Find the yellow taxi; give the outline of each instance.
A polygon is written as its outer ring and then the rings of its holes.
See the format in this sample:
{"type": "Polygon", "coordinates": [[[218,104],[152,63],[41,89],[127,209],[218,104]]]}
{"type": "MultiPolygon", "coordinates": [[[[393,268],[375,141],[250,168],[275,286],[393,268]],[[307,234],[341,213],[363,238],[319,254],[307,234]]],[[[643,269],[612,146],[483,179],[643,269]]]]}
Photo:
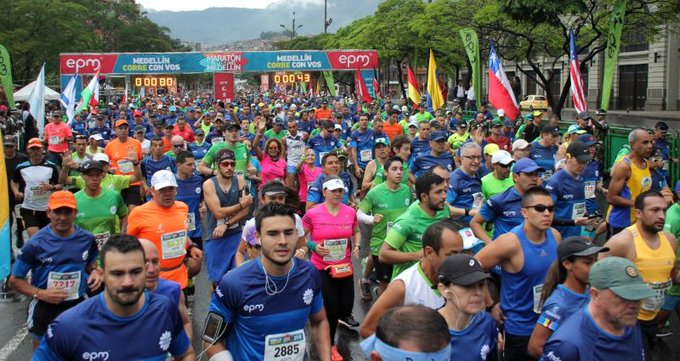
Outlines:
{"type": "Polygon", "coordinates": [[[531,111],[536,110],[541,110],[548,111],[548,101],[546,97],[542,95],[526,95],[519,104],[520,110],[527,110],[531,111]]]}

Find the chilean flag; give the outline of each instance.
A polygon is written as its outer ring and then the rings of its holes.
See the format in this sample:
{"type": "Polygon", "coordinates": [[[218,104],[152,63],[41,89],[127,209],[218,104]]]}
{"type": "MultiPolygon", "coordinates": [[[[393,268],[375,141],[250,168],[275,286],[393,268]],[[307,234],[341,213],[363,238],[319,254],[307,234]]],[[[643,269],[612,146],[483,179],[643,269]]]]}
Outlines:
{"type": "Polygon", "coordinates": [[[355,88],[358,98],[360,99],[365,103],[371,103],[372,99],[368,91],[361,72],[357,69],[355,73],[355,88]]]}
{"type": "Polygon", "coordinates": [[[570,67],[571,87],[572,99],[574,104],[574,108],[579,112],[583,112],[588,110],[584,92],[584,87],[583,80],[581,76],[580,65],[578,61],[576,44],[575,43],[575,37],[573,31],[570,31],[570,67]]]}
{"type": "Polygon", "coordinates": [[[489,58],[489,102],[497,109],[504,109],[507,117],[513,120],[517,119],[520,115],[519,107],[511,87],[497,55],[495,48],[492,43],[489,58]]]}

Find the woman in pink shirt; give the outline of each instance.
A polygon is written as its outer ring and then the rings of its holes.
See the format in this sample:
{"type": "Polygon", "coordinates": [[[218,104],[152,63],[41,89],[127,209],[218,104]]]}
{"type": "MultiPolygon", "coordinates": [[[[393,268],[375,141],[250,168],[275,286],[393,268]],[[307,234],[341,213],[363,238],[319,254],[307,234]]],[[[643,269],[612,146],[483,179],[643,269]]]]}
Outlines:
{"type": "Polygon", "coordinates": [[[311,262],[318,270],[322,284],[322,292],[327,316],[329,323],[332,348],[332,359],[337,359],[338,352],[334,342],[338,319],[351,325],[356,323],[351,315],[354,298],[351,253],[358,258],[360,235],[355,210],[341,203],[345,191],[344,184],[338,176],[329,176],[323,184],[324,202],[308,210],[302,219],[306,235],[310,235],[307,245],[311,252],[311,262]]]}
{"type": "Polygon", "coordinates": [[[299,199],[302,203],[302,209],[305,209],[305,205],[309,187],[316,178],[316,177],[322,173],[322,167],[315,167],[315,154],[314,150],[310,148],[305,150],[304,156],[298,168],[299,199]]]}
{"type": "Polygon", "coordinates": [[[286,165],[286,161],[282,156],[282,142],[275,138],[271,138],[265,142],[265,152],[263,153],[259,145],[259,135],[255,138],[254,143],[256,154],[261,163],[261,173],[262,179],[261,186],[271,180],[278,180],[283,181],[285,177],[286,165]]]}

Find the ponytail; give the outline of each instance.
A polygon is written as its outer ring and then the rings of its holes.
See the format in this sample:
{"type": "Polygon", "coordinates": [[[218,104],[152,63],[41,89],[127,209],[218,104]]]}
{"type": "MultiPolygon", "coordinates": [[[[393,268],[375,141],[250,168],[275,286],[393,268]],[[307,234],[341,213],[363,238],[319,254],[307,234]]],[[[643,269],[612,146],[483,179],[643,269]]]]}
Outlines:
{"type": "Polygon", "coordinates": [[[556,260],[552,264],[547,272],[542,291],[541,293],[540,306],[542,308],[544,303],[557,287],[561,283],[565,282],[567,276],[567,272],[566,268],[562,264],[562,263],[556,260]]]}

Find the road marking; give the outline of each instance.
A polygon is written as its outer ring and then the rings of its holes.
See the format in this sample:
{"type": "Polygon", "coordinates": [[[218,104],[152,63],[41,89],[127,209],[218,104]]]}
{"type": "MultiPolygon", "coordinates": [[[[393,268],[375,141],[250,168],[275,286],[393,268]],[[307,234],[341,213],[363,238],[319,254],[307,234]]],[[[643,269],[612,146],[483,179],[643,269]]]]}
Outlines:
{"type": "Polygon", "coordinates": [[[13,354],[13,353],[19,346],[27,335],[29,331],[25,325],[20,328],[17,333],[0,351],[0,361],[4,361],[8,360],[9,356],[13,354]]]}

